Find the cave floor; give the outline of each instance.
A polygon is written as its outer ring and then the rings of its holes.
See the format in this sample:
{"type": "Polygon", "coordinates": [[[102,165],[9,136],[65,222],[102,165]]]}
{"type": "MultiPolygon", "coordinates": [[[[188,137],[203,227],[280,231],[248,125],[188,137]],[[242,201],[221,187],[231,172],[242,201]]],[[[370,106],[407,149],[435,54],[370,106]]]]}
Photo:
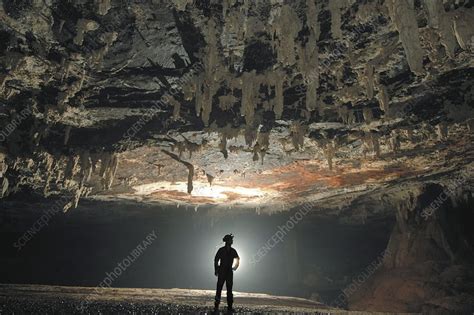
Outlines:
{"type": "MultiPolygon", "coordinates": [[[[213,300],[214,292],[210,290],[164,289],[108,288],[98,289],[90,287],[72,287],[60,286],[0,284],[0,314],[213,314],[213,300]]],[[[236,314],[379,314],[396,314],[394,313],[385,313],[350,311],[329,308],[325,305],[307,299],[251,293],[234,292],[236,314]]],[[[225,292],[223,292],[223,301],[220,314],[226,314],[225,292]]]]}

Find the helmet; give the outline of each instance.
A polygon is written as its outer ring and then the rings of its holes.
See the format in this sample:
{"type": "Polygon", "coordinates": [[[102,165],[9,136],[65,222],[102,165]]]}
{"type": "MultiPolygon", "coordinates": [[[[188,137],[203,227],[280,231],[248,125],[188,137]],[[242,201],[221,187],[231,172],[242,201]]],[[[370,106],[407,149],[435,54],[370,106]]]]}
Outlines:
{"type": "Polygon", "coordinates": [[[234,234],[228,234],[223,237],[223,242],[227,242],[225,243],[232,241],[234,236],[232,235],[234,234]]]}

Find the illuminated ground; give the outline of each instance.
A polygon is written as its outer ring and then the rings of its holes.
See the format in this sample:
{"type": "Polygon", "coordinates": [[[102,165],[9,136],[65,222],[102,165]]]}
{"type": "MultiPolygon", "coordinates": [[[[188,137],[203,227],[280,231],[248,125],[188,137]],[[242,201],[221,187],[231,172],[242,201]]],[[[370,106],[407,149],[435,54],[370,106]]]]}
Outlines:
{"type": "MultiPolygon", "coordinates": [[[[120,289],[108,288],[97,291],[93,288],[49,286],[29,285],[0,285],[0,314],[23,313],[31,313],[44,314],[48,313],[65,314],[81,313],[80,308],[81,302],[84,307],[82,313],[89,314],[176,314],[212,314],[214,292],[209,290],[157,289],[120,289]]],[[[350,312],[331,309],[317,302],[299,298],[272,296],[271,295],[235,292],[235,307],[238,313],[245,314],[274,314],[287,313],[310,314],[369,314],[361,312],[350,312]]],[[[225,311],[225,302],[221,308],[225,311]]]]}

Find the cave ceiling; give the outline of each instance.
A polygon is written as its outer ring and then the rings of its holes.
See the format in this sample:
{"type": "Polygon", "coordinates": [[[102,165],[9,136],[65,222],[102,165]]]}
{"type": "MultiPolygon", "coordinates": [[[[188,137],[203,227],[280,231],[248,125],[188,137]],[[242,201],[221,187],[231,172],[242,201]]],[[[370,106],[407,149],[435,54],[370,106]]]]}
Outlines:
{"type": "Polygon", "coordinates": [[[445,183],[463,173],[462,194],[471,191],[474,82],[474,11],[472,1],[436,0],[317,0],[203,1],[181,0],[166,1],[56,0],[4,0],[0,9],[0,124],[2,128],[0,148],[0,196],[5,204],[26,192],[45,197],[69,196],[71,201],[64,206],[64,211],[76,207],[81,199],[124,201],[192,207],[252,208],[258,211],[281,211],[307,202],[330,213],[359,209],[366,215],[379,213],[387,198],[402,199],[428,182],[445,183]]]}

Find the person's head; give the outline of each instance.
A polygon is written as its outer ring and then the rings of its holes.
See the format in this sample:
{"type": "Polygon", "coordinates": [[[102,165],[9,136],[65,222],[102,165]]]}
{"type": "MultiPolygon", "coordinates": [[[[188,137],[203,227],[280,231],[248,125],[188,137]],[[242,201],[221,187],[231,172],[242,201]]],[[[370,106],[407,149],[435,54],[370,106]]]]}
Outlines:
{"type": "Polygon", "coordinates": [[[233,237],[235,237],[231,234],[228,234],[224,236],[223,241],[224,243],[225,241],[225,244],[230,246],[231,245],[233,244],[233,237]]]}

